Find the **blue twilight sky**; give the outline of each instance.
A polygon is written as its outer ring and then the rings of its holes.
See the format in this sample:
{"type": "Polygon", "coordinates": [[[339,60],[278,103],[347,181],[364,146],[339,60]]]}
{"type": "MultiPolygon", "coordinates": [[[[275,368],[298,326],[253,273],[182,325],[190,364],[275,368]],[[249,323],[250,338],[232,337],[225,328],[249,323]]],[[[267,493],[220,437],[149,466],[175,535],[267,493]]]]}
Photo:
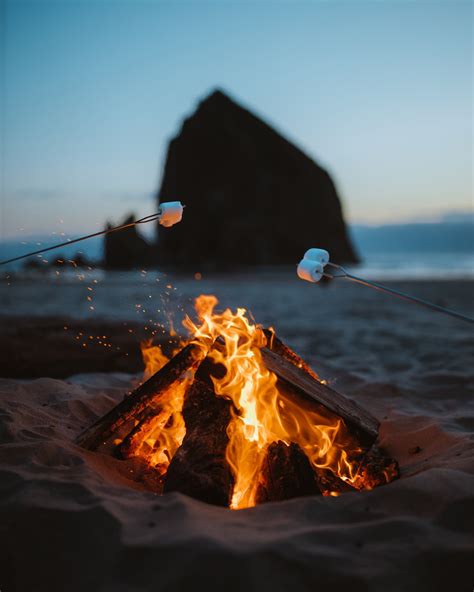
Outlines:
{"type": "Polygon", "coordinates": [[[157,1],[153,2],[3,1],[1,14],[2,60],[1,114],[2,156],[1,239],[63,231],[70,233],[101,227],[108,216],[117,221],[130,210],[143,215],[155,210],[152,194],[157,190],[168,139],[176,132],[183,116],[192,112],[197,100],[218,85],[270,122],[329,170],[336,179],[350,221],[374,223],[435,219],[446,212],[472,208],[473,107],[472,102],[472,6],[471,2],[383,1],[310,2],[261,0],[253,2],[157,1]]]}

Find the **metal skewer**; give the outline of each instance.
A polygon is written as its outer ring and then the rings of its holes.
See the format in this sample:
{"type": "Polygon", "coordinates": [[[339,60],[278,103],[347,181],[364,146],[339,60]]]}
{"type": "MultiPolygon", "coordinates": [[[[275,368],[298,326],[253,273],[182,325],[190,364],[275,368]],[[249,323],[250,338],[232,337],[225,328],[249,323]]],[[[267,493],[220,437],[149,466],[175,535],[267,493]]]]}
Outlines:
{"type": "MultiPolygon", "coordinates": [[[[32,256],[41,254],[56,249],[68,246],[82,241],[128,228],[141,224],[143,224],[154,221],[160,221],[165,209],[160,206],[158,212],[149,215],[137,220],[90,234],[73,239],[68,240],[52,246],[39,249],[35,251],[6,260],[0,261],[0,266],[18,261],[32,256]]],[[[169,204],[163,204],[164,206],[169,204]]],[[[181,206],[182,208],[186,206],[181,206]]]]}
{"type": "Polygon", "coordinates": [[[398,297],[405,300],[411,301],[430,309],[443,313],[470,323],[474,323],[474,319],[463,314],[425,300],[388,287],[372,281],[363,279],[348,272],[342,266],[329,262],[326,265],[341,271],[341,275],[335,275],[324,273],[323,275],[331,279],[345,278],[355,282],[398,297]]]}
{"type": "Polygon", "coordinates": [[[330,262],[330,255],[326,250],[318,248],[312,248],[307,251],[297,267],[297,274],[302,279],[316,284],[323,277],[331,279],[344,278],[352,281],[395,296],[408,301],[414,302],[431,310],[445,314],[472,324],[474,323],[474,318],[422,299],[372,281],[366,280],[350,273],[343,267],[337,264],[330,262]],[[326,265],[338,271],[338,274],[328,273],[325,270],[326,265]]]}

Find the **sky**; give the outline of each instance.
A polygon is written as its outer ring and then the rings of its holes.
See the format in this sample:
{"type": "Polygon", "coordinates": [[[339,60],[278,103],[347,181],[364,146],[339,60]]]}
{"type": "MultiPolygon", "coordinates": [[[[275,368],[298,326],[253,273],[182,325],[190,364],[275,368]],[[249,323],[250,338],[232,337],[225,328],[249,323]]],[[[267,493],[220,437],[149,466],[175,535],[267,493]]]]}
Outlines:
{"type": "Polygon", "coordinates": [[[328,170],[336,181],[349,222],[375,224],[436,219],[448,213],[472,209],[473,124],[472,3],[451,1],[271,1],[137,1],[129,2],[67,0],[52,2],[2,1],[1,6],[1,159],[0,240],[64,232],[68,235],[103,227],[106,218],[118,222],[130,211],[143,216],[156,210],[154,199],[159,184],[169,139],[178,132],[183,117],[192,113],[198,100],[218,86],[270,123],[328,170]]]}

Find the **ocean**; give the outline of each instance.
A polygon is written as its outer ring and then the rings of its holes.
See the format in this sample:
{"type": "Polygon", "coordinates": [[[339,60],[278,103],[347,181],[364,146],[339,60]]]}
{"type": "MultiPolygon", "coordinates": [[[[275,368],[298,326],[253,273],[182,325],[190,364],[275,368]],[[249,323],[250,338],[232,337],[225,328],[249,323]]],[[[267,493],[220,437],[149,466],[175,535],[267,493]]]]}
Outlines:
{"type": "MultiPolygon", "coordinates": [[[[187,274],[146,270],[112,272],[99,269],[75,269],[70,265],[54,269],[26,270],[23,261],[0,269],[0,306],[4,315],[68,315],[80,318],[95,316],[128,319],[138,317],[146,322],[168,322],[170,315],[190,309],[193,298],[200,293],[215,293],[226,306],[245,306],[265,317],[271,311],[268,321],[282,312],[280,301],[296,302],[310,292],[309,306],[315,288],[296,277],[296,260],[294,267],[267,267],[233,273],[195,276],[199,269],[187,274]]],[[[474,280],[474,225],[464,224],[427,224],[378,227],[351,227],[352,238],[362,262],[358,265],[345,267],[349,272],[362,278],[381,282],[412,283],[474,280]]],[[[71,258],[80,250],[88,260],[100,260],[102,253],[102,240],[98,238],[55,251],[55,258],[61,255],[66,259],[71,258]]],[[[50,240],[0,242],[0,261],[54,243],[50,240]]],[[[339,279],[332,282],[338,291],[349,280],[339,279]]],[[[359,296],[359,290],[369,290],[360,286],[355,293],[359,296]]],[[[324,290],[320,293],[328,295],[331,291],[324,290]]]]}

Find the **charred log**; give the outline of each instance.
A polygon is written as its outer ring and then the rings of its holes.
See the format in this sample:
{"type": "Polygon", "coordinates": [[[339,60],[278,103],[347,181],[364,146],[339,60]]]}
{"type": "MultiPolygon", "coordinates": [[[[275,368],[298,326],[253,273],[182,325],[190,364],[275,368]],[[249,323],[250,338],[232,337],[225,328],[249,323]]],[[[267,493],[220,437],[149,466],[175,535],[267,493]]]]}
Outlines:
{"type": "Polygon", "coordinates": [[[271,329],[264,329],[264,333],[267,339],[267,348],[279,355],[292,364],[305,372],[314,379],[319,381],[319,377],[305,361],[288,346],[276,336],[275,332],[271,329]]]}
{"type": "Polygon", "coordinates": [[[334,472],[329,469],[315,469],[316,480],[321,491],[325,496],[337,496],[343,493],[356,491],[356,489],[347,482],[339,478],[334,472]]]}
{"type": "Polygon", "coordinates": [[[198,366],[207,353],[202,346],[191,344],[185,347],[151,378],[141,385],[108,413],[79,435],[76,442],[81,446],[90,450],[94,450],[100,445],[105,442],[122,426],[130,420],[140,415],[149,405],[159,405],[159,397],[164,393],[175,383],[180,380],[185,372],[198,366]]]}
{"type": "Polygon", "coordinates": [[[354,485],[357,489],[365,489],[369,490],[381,485],[391,482],[399,477],[399,467],[397,461],[389,457],[377,446],[373,446],[370,450],[363,455],[355,480],[354,485]]]}
{"type": "Polygon", "coordinates": [[[308,459],[299,446],[293,443],[289,445],[281,441],[273,443],[269,446],[260,477],[260,482],[255,499],[257,504],[272,501],[280,501],[308,495],[317,495],[321,493],[315,478],[314,472],[308,459]]]}
{"type": "Polygon", "coordinates": [[[379,422],[376,418],[352,400],[346,397],[325,384],[314,378],[305,371],[278,353],[266,347],[261,349],[262,357],[266,367],[276,375],[283,387],[288,386],[290,390],[297,391],[334,415],[342,418],[353,433],[367,449],[374,443],[378,435],[379,422]]]}
{"type": "Polygon", "coordinates": [[[228,442],[227,427],[231,417],[231,403],[225,399],[216,396],[211,386],[197,377],[186,396],[183,412],[186,429],[186,434],[182,444],[171,461],[164,482],[164,492],[178,491],[205,502],[221,506],[229,506],[232,488],[232,474],[226,459],[226,449],[228,442]]]}
{"type": "Polygon", "coordinates": [[[165,427],[170,420],[171,414],[166,410],[156,410],[156,412],[150,412],[129,432],[120,445],[117,451],[117,456],[126,459],[131,458],[138,455],[139,450],[143,443],[151,433],[160,431],[165,427]]]}

